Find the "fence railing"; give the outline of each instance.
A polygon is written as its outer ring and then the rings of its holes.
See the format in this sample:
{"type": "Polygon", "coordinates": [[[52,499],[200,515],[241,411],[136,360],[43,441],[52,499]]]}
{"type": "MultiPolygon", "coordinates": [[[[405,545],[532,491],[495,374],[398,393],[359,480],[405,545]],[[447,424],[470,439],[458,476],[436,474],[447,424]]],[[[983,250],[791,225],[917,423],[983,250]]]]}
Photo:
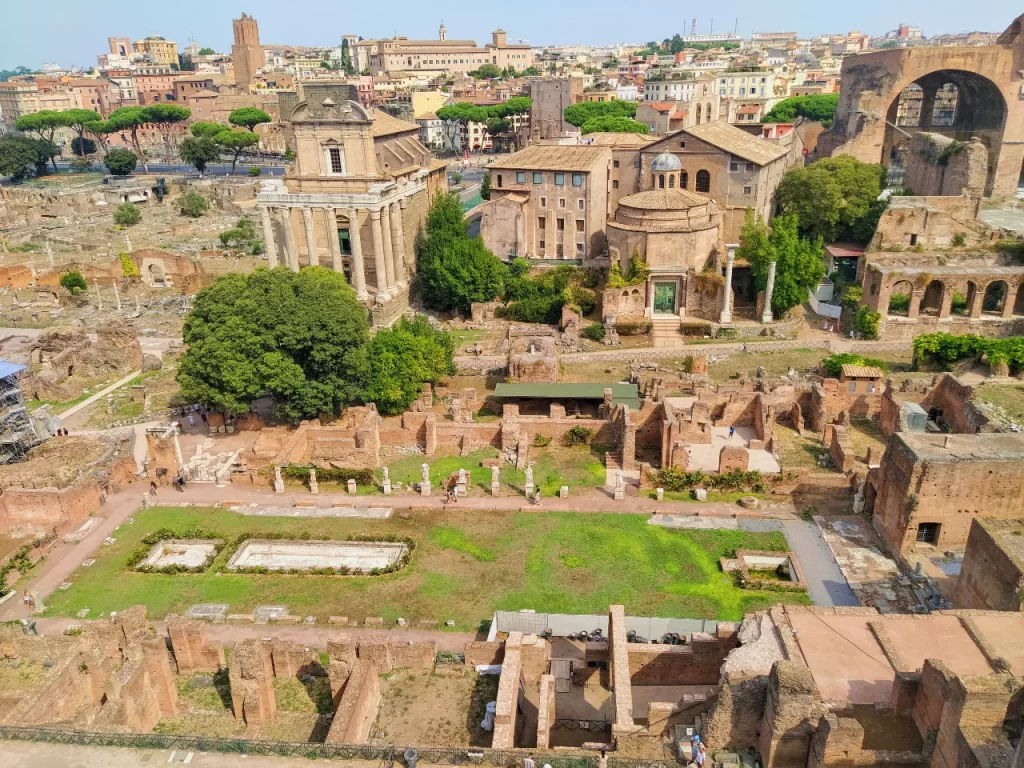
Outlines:
{"type": "MultiPolygon", "coordinates": [[[[392,745],[362,744],[333,744],[313,742],[292,742],[150,733],[146,734],[98,732],[52,728],[0,725],[0,739],[10,741],[40,742],[72,745],[118,747],[139,749],[176,750],[236,754],[374,761],[389,766],[408,766],[407,751],[414,750],[416,762],[431,765],[476,765],[497,768],[521,768],[524,759],[532,750],[498,750],[480,747],[400,747],[392,745]]],[[[534,755],[535,761],[556,768],[598,768],[598,756],[587,754],[541,754],[534,755]]],[[[660,760],[639,760],[609,757],[608,768],[668,768],[668,763],[660,760]]]]}

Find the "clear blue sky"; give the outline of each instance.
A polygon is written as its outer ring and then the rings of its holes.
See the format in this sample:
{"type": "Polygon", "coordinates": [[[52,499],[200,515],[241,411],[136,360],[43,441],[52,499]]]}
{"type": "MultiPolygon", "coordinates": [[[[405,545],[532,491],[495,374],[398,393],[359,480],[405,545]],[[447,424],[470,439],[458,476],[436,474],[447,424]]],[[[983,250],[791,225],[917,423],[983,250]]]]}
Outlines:
{"type": "Polygon", "coordinates": [[[37,69],[44,62],[91,67],[97,54],[105,52],[107,36],[126,36],[135,39],[154,33],[177,41],[181,49],[193,35],[199,44],[224,52],[231,47],[231,20],[244,10],[258,19],[262,42],[304,45],[338,45],[341,34],[350,32],[368,38],[390,36],[396,33],[412,38],[433,38],[442,19],[450,37],[487,42],[491,30],[502,26],[512,41],[523,37],[535,45],[585,43],[640,42],[688,32],[689,20],[696,15],[698,32],[710,30],[712,12],[715,31],[731,31],[739,18],[738,31],[746,37],[753,31],[795,31],[802,35],[857,30],[881,35],[901,22],[922,26],[927,35],[968,30],[1002,31],[1024,8],[1009,0],[983,0],[973,3],[933,0],[864,0],[857,2],[765,2],[761,0],[740,0],[730,3],[682,3],[656,0],[644,4],[607,0],[556,2],[549,0],[521,0],[513,3],[449,4],[407,0],[384,2],[340,2],[336,0],[115,0],[2,0],[4,11],[0,34],[0,70],[22,65],[37,69]]]}

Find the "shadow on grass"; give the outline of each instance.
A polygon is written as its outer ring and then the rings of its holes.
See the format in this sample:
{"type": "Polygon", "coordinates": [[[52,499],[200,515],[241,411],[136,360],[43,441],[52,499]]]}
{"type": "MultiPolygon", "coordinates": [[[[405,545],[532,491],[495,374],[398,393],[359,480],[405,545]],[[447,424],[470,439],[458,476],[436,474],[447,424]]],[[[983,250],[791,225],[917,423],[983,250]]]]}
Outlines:
{"type": "Polygon", "coordinates": [[[492,733],[482,729],[481,724],[486,714],[486,707],[489,702],[496,701],[498,688],[499,675],[479,675],[476,681],[470,697],[466,723],[467,730],[470,735],[470,746],[491,747],[492,733]]]}

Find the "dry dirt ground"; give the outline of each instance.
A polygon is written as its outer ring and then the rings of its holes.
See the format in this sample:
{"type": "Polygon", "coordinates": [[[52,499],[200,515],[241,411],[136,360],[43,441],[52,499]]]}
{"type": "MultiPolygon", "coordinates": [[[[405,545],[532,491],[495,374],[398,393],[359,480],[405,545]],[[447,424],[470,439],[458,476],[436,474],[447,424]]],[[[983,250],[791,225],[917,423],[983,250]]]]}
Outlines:
{"type": "Polygon", "coordinates": [[[423,746],[489,746],[491,734],[480,729],[487,703],[496,699],[499,676],[480,675],[470,670],[455,670],[446,675],[398,670],[381,679],[381,703],[371,736],[371,742],[423,746]]]}

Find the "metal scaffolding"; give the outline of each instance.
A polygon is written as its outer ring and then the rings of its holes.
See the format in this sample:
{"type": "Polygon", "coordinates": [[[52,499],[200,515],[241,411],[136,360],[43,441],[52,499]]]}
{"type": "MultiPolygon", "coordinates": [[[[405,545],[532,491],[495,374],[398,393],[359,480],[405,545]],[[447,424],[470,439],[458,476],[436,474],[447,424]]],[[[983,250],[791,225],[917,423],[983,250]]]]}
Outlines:
{"type": "Polygon", "coordinates": [[[22,461],[30,448],[43,441],[34,428],[24,401],[20,385],[20,374],[26,367],[0,360],[0,465],[22,461]]]}

